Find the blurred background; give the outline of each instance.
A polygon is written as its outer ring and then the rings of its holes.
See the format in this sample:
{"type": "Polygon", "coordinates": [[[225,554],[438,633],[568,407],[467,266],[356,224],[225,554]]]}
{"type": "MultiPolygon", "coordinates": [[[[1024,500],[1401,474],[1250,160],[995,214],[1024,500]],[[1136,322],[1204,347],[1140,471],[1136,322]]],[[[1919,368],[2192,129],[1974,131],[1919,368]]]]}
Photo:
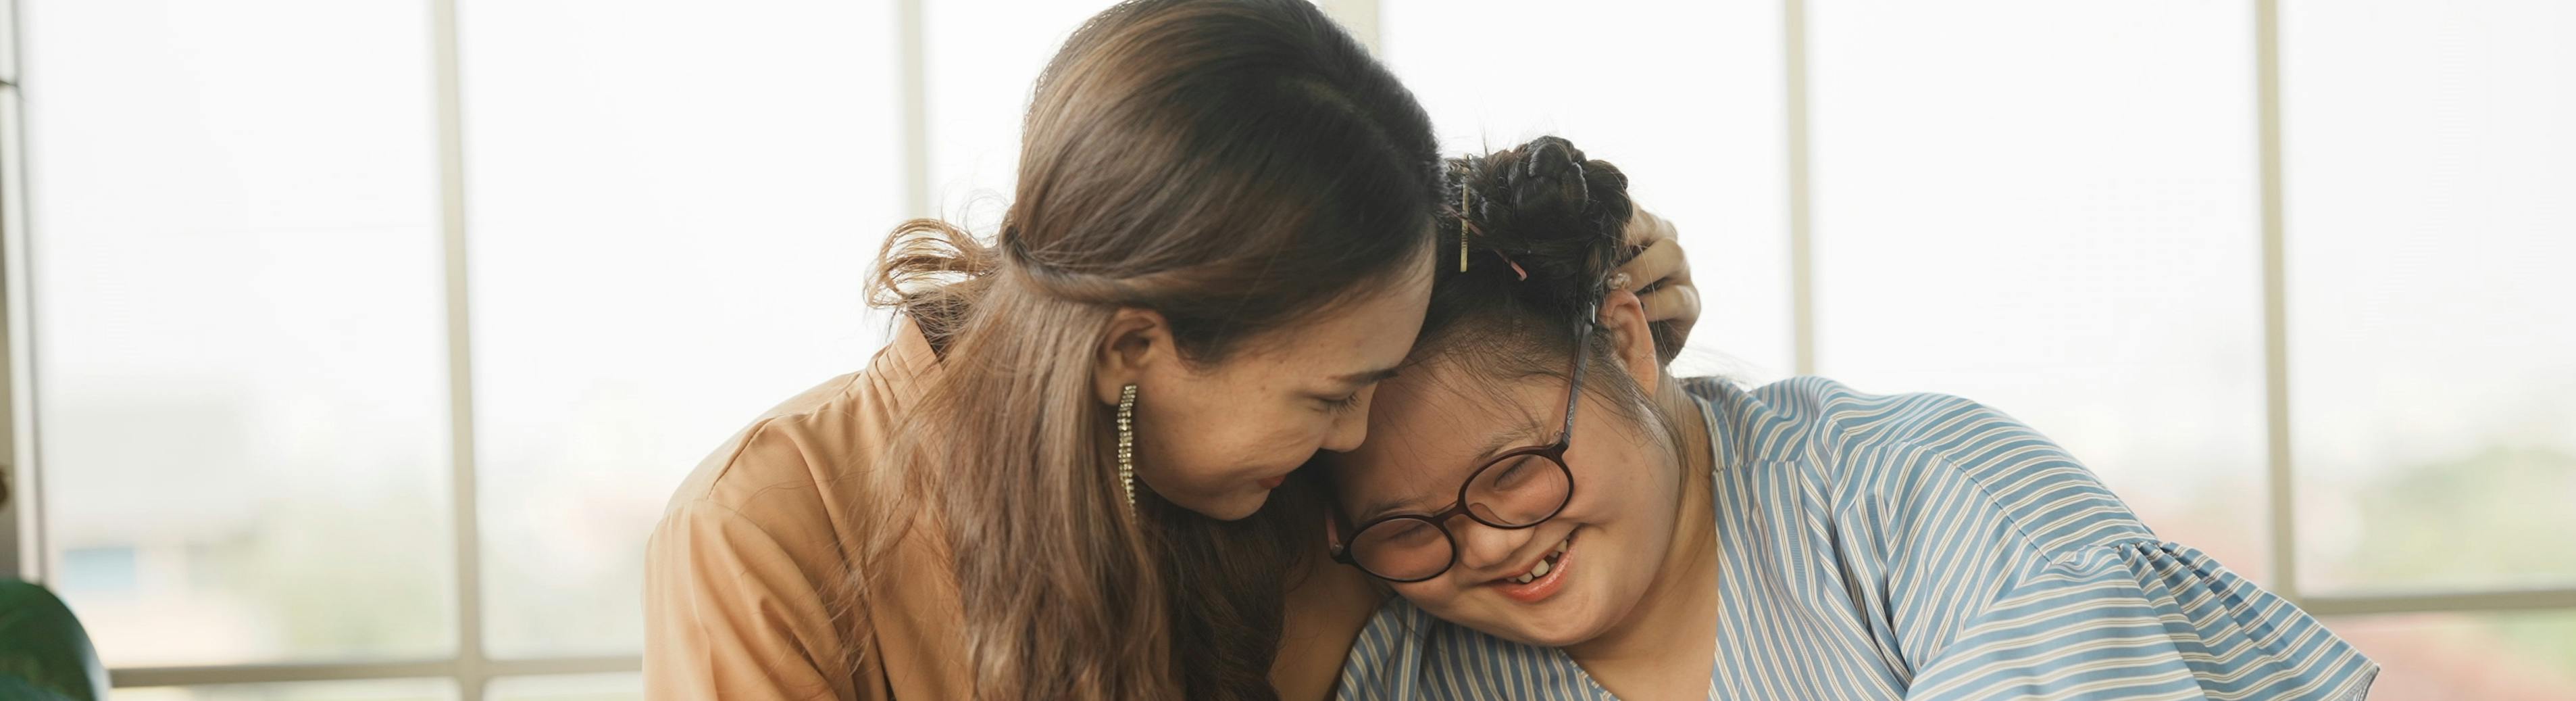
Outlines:
{"type": "MultiPolygon", "coordinates": [[[[123,699],[629,699],[638,694],[642,541],[680,475],[769,404],[866,361],[888,324],[863,306],[862,277],[885,231],[906,216],[943,215],[988,230],[1011,187],[1019,114],[1038,68],[1098,0],[15,0],[0,46],[0,205],[6,236],[8,466],[18,497],[0,524],[0,565],[54,588],[88,625],[123,699]]],[[[1948,391],[2002,407],[2069,445],[2166,537],[2198,546],[2312,611],[2386,667],[2374,699],[2576,699],[2576,274],[2576,5],[2560,0],[1767,0],[1756,2],[1332,0],[1322,3],[1390,63],[1433,113],[1448,151],[1476,151],[1554,132],[1625,168],[1642,203],[1678,222],[1709,306],[1679,369],[1757,382],[1821,373],[1870,391],[1948,391]]]]}

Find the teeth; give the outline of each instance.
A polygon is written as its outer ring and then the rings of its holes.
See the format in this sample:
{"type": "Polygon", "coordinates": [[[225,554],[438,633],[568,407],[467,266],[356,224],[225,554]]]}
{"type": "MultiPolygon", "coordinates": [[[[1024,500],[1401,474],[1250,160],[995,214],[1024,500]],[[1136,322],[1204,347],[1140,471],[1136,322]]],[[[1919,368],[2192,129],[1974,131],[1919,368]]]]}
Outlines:
{"type": "Polygon", "coordinates": [[[1506,580],[1521,584],[1527,584],[1547,574],[1554,568],[1556,559],[1564,553],[1570,546],[1572,534],[1570,531],[1565,540],[1560,541],[1549,554],[1545,555],[1530,571],[1518,576],[1505,578],[1506,580]]]}

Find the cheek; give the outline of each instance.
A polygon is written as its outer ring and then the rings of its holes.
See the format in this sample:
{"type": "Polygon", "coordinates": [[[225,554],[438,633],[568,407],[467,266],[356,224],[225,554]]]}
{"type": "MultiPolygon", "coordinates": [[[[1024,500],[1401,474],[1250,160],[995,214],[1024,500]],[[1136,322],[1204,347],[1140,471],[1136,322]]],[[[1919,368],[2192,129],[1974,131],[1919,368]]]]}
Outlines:
{"type": "Polygon", "coordinates": [[[1450,611],[1464,592],[1459,584],[1453,581],[1455,577],[1446,574],[1430,581],[1389,585],[1394,592],[1418,606],[1437,615],[1450,611]]]}
{"type": "Polygon", "coordinates": [[[1680,499],[1680,461],[1663,439],[1653,433],[1605,432],[1592,436],[1594,443],[1579,446],[1567,456],[1568,466],[1575,476],[1577,497],[1569,512],[1579,510],[1590,514],[1655,513],[1667,510],[1680,499]]]}
{"type": "Polygon", "coordinates": [[[1182,391],[1169,392],[1168,400],[1148,403],[1139,411],[1141,453],[1162,464],[1155,466],[1185,478],[1238,471],[1269,471],[1279,465],[1291,465],[1304,461],[1322,441],[1325,423],[1316,418],[1321,414],[1297,405],[1272,388],[1252,388],[1203,379],[1176,384],[1182,391]]]}

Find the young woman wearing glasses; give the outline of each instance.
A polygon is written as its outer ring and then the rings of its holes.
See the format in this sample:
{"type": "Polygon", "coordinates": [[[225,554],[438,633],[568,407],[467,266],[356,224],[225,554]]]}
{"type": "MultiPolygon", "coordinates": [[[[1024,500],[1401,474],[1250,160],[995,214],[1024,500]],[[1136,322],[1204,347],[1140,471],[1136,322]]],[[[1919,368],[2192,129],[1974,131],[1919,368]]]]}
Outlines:
{"type": "Polygon", "coordinates": [[[2306,615],[2187,547],[2158,539],[2060,447],[2002,413],[1953,396],[1864,394],[1828,380],[1807,377],[1747,391],[1717,379],[1676,380],[1662,370],[1675,346],[1624,286],[1606,284],[1631,207],[1618,170],[1553,137],[1490,156],[1453,161],[1450,173],[1467,196],[1462,218],[1449,220],[1425,325],[1407,365],[1378,391],[1367,444],[1328,460],[1339,511],[1330,528],[1335,559],[1373,575],[1400,597],[1379,610],[1349,654],[1340,691],[1353,699],[2281,699],[2359,699],[2377,668],[2306,615]]]}

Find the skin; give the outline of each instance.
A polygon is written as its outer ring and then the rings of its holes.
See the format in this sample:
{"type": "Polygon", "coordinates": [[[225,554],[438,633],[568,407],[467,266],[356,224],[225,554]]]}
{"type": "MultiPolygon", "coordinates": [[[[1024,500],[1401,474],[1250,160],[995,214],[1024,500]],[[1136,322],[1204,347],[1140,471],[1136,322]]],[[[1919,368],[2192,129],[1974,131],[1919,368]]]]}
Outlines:
{"type": "MultiPolygon", "coordinates": [[[[1712,465],[1704,440],[1677,440],[1651,421],[1624,418],[1604,393],[1584,392],[1566,462],[1575,477],[1575,497],[1556,518],[1526,529],[1495,529],[1461,517],[1449,523],[1460,548],[1456,565],[1435,579],[1387,586],[1434,615],[1514,641],[1565,648],[1601,685],[1623,698],[1702,698],[1713,658],[1716,623],[1716,556],[1707,480],[1712,465]],[[1499,580],[1523,572],[1573,533],[1561,591],[1535,604],[1513,600],[1497,592],[1499,580]]],[[[1371,422],[1379,436],[1335,463],[1341,506],[1355,523],[1388,513],[1423,513],[1454,501],[1457,487],[1492,454],[1552,441],[1563,414],[1567,378],[1550,375],[1509,382],[1471,375],[1468,367],[1434,358],[1392,380],[1379,391],[1371,422]]],[[[1682,436],[1705,436],[1698,414],[1656,362],[1640,297],[1622,290],[1605,301],[1600,324],[1616,340],[1618,375],[1588,372],[1586,382],[1632,382],[1680,423],[1682,436]]],[[[1628,413],[1650,417],[1641,405],[1628,413]]]]}
{"type": "MultiPolygon", "coordinates": [[[[1282,699],[1296,700],[1330,699],[1352,641],[1382,601],[1384,590],[1372,579],[1352,568],[1332,563],[1319,556],[1293,573],[1288,582],[1281,648],[1273,666],[1271,678],[1282,699]]],[[[1649,322],[1671,322],[1686,335],[1689,323],[1700,314],[1700,302],[1673,224],[1640,208],[1624,227],[1625,239],[1641,253],[1613,273],[1613,286],[1643,295],[1640,306],[1649,322]]],[[[1562,387],[1551,401],[1561,401],[1562,387]]]]}
{"type": "MultiPolygon", "coordinates": [[[[1094,374],[1097,400],[1114,408],[1124,385],[1137,383],[1137,479],[1165,499],[1211,517],[1233,521],[1250,515],[1266,501],[1271,488],[1264,481],[1287,475],[1320,450],[1346,452],[1363,444],[1374,391],[1411,349],[1428,303],[1433,263],[1425,256],[1403,267],[1401,276],[1326,312],[1245,340],[1241,349],[1218,363],[1196,363],[1178,353],[1167,321],[1151,310],[1126,307],[1115,314],[1100,348],[1094,374]]],[[[1648,319],[1669,320],[1685,331],[1699,313],[1699,300],[1671,222],[1639,209],[1624,230],[1641,253],[1614,273],[1628,289],[1642,290],[1648,319]]]]}
{"type": "Polygon", "coordinates": [[[1623,228],[1627,239],[1642,252],[1614,271],[1610,279],[1610,287],[1636,292],[1647,320],[1667,322],[1680,337],[1687,337],[1702,309],[1697,287],[1693,284],[1685,253],[1677,240],[1677,229],[1671,222],[1643,209],[1637,209],[1623,228]]]}
{"type": "Polygon", "coordinates": [[[1094,373],[1100,401],[1114,407],[1124,385],[1139,385],[1136,410],[1137,480],[1171,502],[1217,519],[1246,518],[1264,504],[1275,484],[1320,450],[1345,451],[1359,446],[1366,436],[1373,391],[1408,354],[1427,308],[1432,270],[1426,257],[1403,268],[1399,278],[1319,315],[1251,337],[1220,363],[1197,363],[1179,354],[1167,320],[1149,309],[1122,309],[1114,315],[1094,373]]]}

